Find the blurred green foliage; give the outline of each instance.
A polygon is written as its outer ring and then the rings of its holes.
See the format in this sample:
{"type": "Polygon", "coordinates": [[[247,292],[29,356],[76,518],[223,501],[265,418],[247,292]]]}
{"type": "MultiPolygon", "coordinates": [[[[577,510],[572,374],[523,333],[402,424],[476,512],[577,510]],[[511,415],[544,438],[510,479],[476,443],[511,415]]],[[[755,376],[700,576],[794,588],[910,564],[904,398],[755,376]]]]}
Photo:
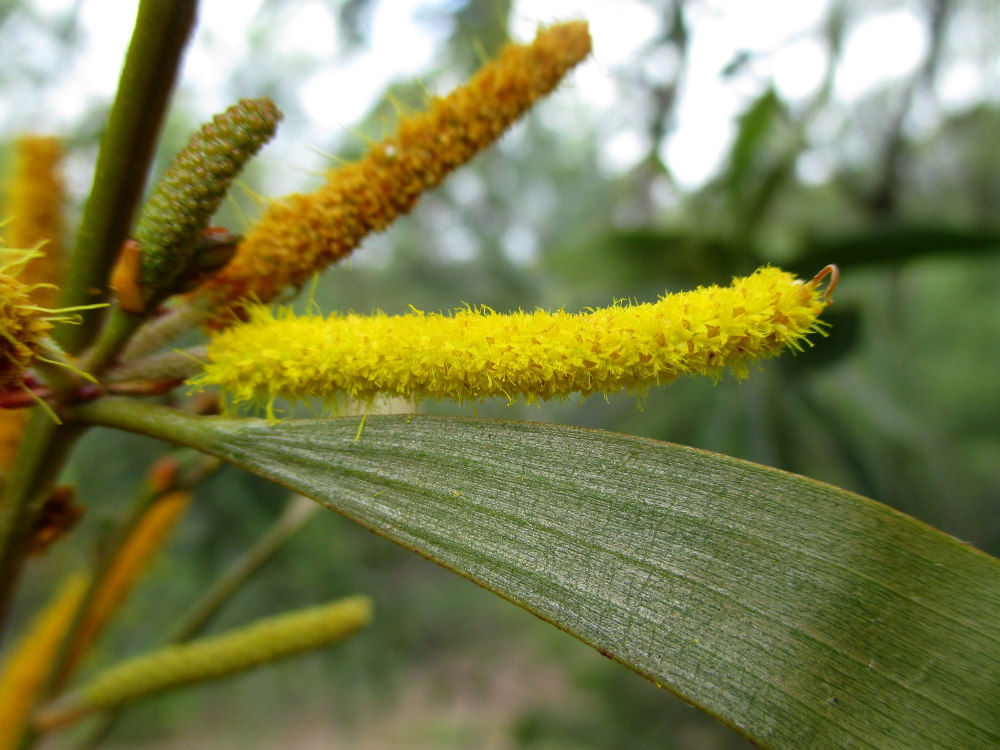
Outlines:
{"type": "MultiPolygon", "coordinates": [[[[1000,102],[995,99],[956,109],[941,104],[942,73],[964,53],[956,35],[973,23],[1000,31],[1000,18],[989,3],[962,5],[946,0],[907,4],[927,23],[928,56],[911,76],[888,83],[857,103],[837,100],[833,84],[851,25],[878,9],[859,0],[832,1],[825,23],[814,32],[828,53],[826,78],[810,98],[786,102],[768,77],[746,73],[759,52],[733,48],[733,63],[719,74],[757,87],[746,99],[727,158],[709,181],[694,190],[680,187],[664,157],[681,100],[676,81],[645,81],[643,61],[656,53],[672,55],[678,75],[686,71],[695,15],[682,0],[648,0],[663,26],[630,60],[607,72],[632,123],[597,119],[572,84],[393,227],[324,277],[315,297],[322,309],[449,309],[467,302],[504,310],[539,306],[575,309],[717,282],[772,261],[808,277],[830,262],[842,267],[828,337],[797,356],[766,364],[746,382],[686,381],[649,393],[639,407],[628,397],[534,406],[483,404],[477,414],[582,425],[639,434],[738,456],[831,482],[897,507],[995,555],[1000,551],[1000,433],[995,406],[1000,400],[1000,213],[1000,102]],[[612,136],[638,121],[646,152],[630,166],[607,169],[601,156],[612,136]],[[803,163],[820,155],[829,166],[822,179],[804,179],[803,163]],[[930,107],[934,125],[913,126],[930,107]]],[[[296,735],[282,725],[338,726],[350,747],[476,747],[545,748],[738,748],[746,742],[622,668],[495,597],[331,514],[320,514],[274,559],[220,617],[219,628],[348,593],[370,592],[378,602],[375,627],[347,648],[275,666],[224,685],[148,702],[129,713],[114,737],[126,747],[154,737],[208,736],[226,724],[226,741],[261,748],[296,735]]],[[[101,647],[108,660],[154,645],[188,603],[281,512],[282,491],[228,467],[207,482],[169,550],[101,647]]],[[[441,28],[448,45],[433,70],[413,70],[422,83],[397,82],[390,95],[403,108],[421,106],[424,88],[463,75],[505,38],[513,7],[508,0],[429,3],[423,21],[441,28]]],[[[78,536],[97,546],[157,453],[154,442],[95,430],[73,465],[89,512],[78,536]]],[[[247,65],[224,95],[273,95],[290,119],[304,116],[291,93],[308,60],[293,66],[247,65]]],[[[344,57],[366,45],[377,0],[349,0],[329,7],[339,15],[344,57]]],[[[265,57],[267,23],[302,3],[286,0],[262,4],[252,44],[265,57]]],[[[70,142],[77,157],[89,158],[100,126],[96,104],[70,142]]],[[[71,12],[49,30],[53,50],[71,50],[80,33],[71,12]]],[[[41,19],[28,2],[9,2],[0,9],[0,29],[41,19]]],[[[182,104],[165,133],[164,164],[190,129],[182,104]]],[[[355,128],[376,139],[392,121],[392,106],[382,105],[355,128]]],[[[36,585],[74,562],[59,548],[31,572],[36,585]]],[[[365,144],[336,133],[318,147],[348,158],[365,144]]],[[[35,86],[61,71],[31,64],[21,71],[35,86]]],[[[269,174],[253,168],[246,184],[266,194],[269,174]]],[[[427,402],[422,411],[469,414],[471,409],[427,402]]],[[[239,228],[242,219],[230,204],[220,222],[239,228]]],[[[243,210],[253,214],[252,199],[236,196],[243,210]]]]}

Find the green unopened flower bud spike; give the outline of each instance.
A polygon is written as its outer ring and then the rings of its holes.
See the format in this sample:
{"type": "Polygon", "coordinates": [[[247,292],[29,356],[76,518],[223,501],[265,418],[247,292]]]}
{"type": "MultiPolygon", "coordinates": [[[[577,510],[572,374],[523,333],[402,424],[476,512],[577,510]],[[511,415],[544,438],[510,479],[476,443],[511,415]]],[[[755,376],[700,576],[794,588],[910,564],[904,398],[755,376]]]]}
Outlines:
{"type": "Polygon", "coordinates": [[[39,728],[50,729],[70,723],[91,712],[115,707],[166,689],[219,678],[283,658],[342,640],[368,624],[371,619],[373,606],[368,596],[353,596],[331,603],[263,619],[253,624],[224,634],[161,649],[114,666],[97,675],[79,690],[41,712],[36,722],[39,728]]]}
{"type": "MultiPolygon", "coordinates": [[[[203,254],[217,255],[220,244],[235,247],[235,236],[227,244],[205,234],[210,221],[242,168],[274,134],[281,114],[271,99],[242,99],[203,126],[176,157],[153,191],[140,216],[135,235],[136,248],[125,251],[114,279],[120,305],[128,312],[140,314],[164,297],[180,290],[189,283],[189,274],[200,275],[206,271],[203,254]]],[[[212,263],[217,268],[223,266],[227,256],[222,261],[212,263]]]]}
{"type": "Polygon", "coordinates": [[[427,111],[403,116],[394,135],[373,146],[362,160],[343,165],[329,174],[327,184],[312,193],[290,195],[271,204],[241,244],[233,262],[204,285],[202,292],[210,297],[217,312],[213,324],[223,328],[242,318],[242,308],[254,301],[270,302],[290,286],[300,287],[316,273],[349,255],[367,235],[384,230],[398,217],[411,211],[422,194],[442,183],[446,176],[493,143],[541,98],[550,93],[571,69],[587,57],[592,47],[587,23],[576,21],[540,29],[532,44],[506,46],[494,61],[483,67],[469,82],[444,97],[432,97],[427,111]]]}
{"type": "Polygon", "coordinates": [[[189,290],[224,266],[235,252],[239,236],[218,228],[210,228],[209,223],[242,168],[274,134],[282,115],[272,101],[263,98],[242,100],[203,126],[176,157],[157,185],[145,206],[138,222],[135,238],[124,242],[111,278],[117,302],[99,340],[85,360],[90,370],[101,371],[113,361],[148,312],[169,295],[189,290]]]}

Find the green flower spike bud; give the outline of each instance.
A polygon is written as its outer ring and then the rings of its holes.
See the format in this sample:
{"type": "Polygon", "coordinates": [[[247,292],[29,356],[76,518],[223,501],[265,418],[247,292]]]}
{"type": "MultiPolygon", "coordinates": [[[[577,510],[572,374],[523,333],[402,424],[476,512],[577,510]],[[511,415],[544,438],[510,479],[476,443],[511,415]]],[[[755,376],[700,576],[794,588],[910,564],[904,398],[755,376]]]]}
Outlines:
{"type": "Polygon", "coordinates": [[[141,314],[167,296],[187,288],[206,273],[206,264],[202,256],[205,249],[217,251],[220,246],[230,245],[229,254],[213,252],[207,267],[216,270],[227,262],[235,247],[235,240],[221,244],[211,230],[205,234],[210,221],[242,168],[274,134],[282,115],[271,100],[263,98],[242,100],[203,126],[176,157],[157,185],[145,206],[138,223],[135,239],[126,243],[112,278],[122,309],[134,314],[141,314]]]}
{"type": "Polygon", "coordinates": [[[349,597],[330,603],[262,619],[246,627],[179,645],[169,646],[129,660],[101,672],[79,690],[41,711],[36,718],[36,727],[49,729],[70,723],[92,711],[111,708],[166,689],[219,678],[344,639],[369,623],[372,616],[372,603],[369,597],[361,595],[349,597]]]}

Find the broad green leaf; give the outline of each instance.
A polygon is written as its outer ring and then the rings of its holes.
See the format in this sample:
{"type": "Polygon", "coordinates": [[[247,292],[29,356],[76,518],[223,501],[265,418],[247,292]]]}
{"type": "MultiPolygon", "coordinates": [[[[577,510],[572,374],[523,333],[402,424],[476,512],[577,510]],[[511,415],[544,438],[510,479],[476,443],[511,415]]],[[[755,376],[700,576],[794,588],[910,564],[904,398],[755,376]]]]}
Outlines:
{"type": "Polygon", "coordinates": [[[983,748],[1000,746],[1000,562],[915,520],[865,498],[801,477],[707,452],[620,434],[532,423],[441,417],[369,416],[357,440],[358,418],[268,422],[195,417],[103,399],[79,409],[80,417],[193,445],[296,490],[509,599],[716,716],[765,748],[983,748]]]}

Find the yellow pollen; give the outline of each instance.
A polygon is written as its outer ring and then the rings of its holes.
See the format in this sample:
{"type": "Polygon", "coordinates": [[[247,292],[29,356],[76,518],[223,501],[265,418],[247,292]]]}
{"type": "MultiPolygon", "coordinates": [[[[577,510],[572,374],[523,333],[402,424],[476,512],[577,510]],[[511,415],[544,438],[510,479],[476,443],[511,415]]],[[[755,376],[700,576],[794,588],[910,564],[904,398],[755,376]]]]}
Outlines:
{"type": "Polygon", "coordinates": [[[302,286],[314,273],[350,254],[369,233],[381,231],[414,207],[421,193],[439,185],[448,174],[494,142],[540,98],[552,91],[565,74],[589,54],[592,42],[585,22],[570,22],[540,30],[532,45],[509,45],[466,84],[444,98],[434,98],[428,111],[402,118],[395,135],[373,146],[364,159],[331,171],[326,185],[311,194],[293,194],[271,203],[258,224],[248,232],[235,257],[203,290],[221,310],[214,324],[224,327],[235,319],[225,310],[246,300],[269,302],[290,286],[302,286]]]}
{"type": "Polygon", "coordinates": [[[727,366],[739,377],[748,375],[748,363],[777,354],[786,347],[799,348],[809,333],[819,330],[818,317],[828,302],[815,281],[804,283],[777,268],[763,268],[747,278],[735,279],[729,287],[711,286],[665,296],[655,303],[619,304],[582,313],[534,311],[504,315],[485,308],[459,310],[449,315],[414,311],[404,316],[340,314],[296,316],[286,309],[251,308],[249,322],[216,334],[209,343],[207,368],[194,382],[198,385],[219,385],[235,403],[271,404],[276,397],[295,400],[318,396],[332,402],[346,395],[366,402],[381,394],[475,402],[492,397],[531,402],[579,393],[641,392],[650,386],[668,383],[685,374],[720,376],[727,366]]]}
{"type": "Polygon", "coordinates": [[[36,306],[30,295],[34,288],[23,283],[7,271],[21,263],[20,259],[3,262],[3,256],[9,254],[19,254],[24,258],[30,258],[34,254],[21,251],[0,250],[0,320],[0,390],[20,386],[23,374],[38,354],[43,338],[52,325],[47,318],[44,310],[36,306]]]}

